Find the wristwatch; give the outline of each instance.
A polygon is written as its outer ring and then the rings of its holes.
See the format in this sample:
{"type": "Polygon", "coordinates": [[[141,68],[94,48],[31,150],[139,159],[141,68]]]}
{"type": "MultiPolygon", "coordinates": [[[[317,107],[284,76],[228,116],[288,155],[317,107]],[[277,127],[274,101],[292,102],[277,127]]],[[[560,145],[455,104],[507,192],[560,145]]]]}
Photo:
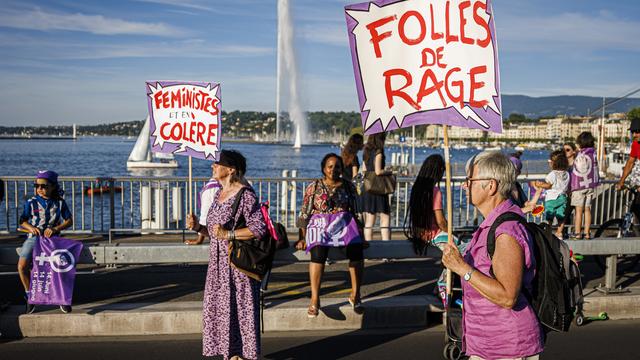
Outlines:
{"type": "Polygon", "coordinates": [[[470,279],[472,275],[475,270],[473,267],[470,271],[464,274],[463,279],[468,282],[470,279]]]}

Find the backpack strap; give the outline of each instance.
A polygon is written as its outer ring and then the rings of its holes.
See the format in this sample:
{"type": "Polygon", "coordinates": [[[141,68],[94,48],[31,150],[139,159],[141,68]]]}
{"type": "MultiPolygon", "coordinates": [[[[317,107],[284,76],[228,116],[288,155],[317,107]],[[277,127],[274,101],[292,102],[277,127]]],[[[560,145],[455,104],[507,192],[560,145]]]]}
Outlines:
{"type": "MultiPolygon", "coordinates": [[[[502,224],[509,221],[516,221],[521,224],[529,231],[528,226],[528,222],[523,216],[513,212],[509,212],[499,215],[496,219],[490,228],[487,238],[487,251],[490,259],[492,260],[495,250],[496,240],[495,233],[498,227],[502,224]]],[[[525,297],[530,304],[532,303],[533,296],[524,285],[520,288],[525,297]]],[[[492,264],[489,270],[491,276],[496,277],[493,271],[493,267],[492,264]]]]}
{"type": "Polygon", "coordinates": [[[495,247],[496,243],[495,233],[498,227],[502,224],[509,221],[516,221],[521,224],[527,227],[528,222],[523,216],[513,212],[508,212],[498,216],[494,222],[491,226],[487,238],[487,248],[488,254],[490,259],[492,259],[495,251],[495,247]]]}

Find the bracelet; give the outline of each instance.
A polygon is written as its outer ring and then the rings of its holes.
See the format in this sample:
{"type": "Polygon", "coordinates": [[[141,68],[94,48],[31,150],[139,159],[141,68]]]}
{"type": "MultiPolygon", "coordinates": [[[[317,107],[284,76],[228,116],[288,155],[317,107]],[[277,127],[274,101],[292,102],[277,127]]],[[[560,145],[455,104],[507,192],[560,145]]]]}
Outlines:
{"type": "Polygon", "coordinates": [[[235,230],[231,230],[227,232],[228,240],[230,241],[234,241],[236,239],[235,236],[235,230]]]}

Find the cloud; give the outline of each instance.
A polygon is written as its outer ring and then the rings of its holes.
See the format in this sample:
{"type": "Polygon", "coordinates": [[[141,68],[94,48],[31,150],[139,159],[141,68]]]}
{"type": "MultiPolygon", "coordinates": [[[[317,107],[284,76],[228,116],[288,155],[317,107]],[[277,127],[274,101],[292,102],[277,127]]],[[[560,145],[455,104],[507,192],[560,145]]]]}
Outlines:
{"type": "Polygon", "coordinates": [[[609,11],[601,11],[595,14],[588,14],[573,12],[530,16],[519,14],[506,13],[497,15],[496,20],[497,33],[501,50],[521,52],[557,52],[568,53],[572,52],[589,53],[607,50],[639,51],[638,42],[640,35],[640,22],[617,17],[609,11]]]}
{"type": "Polygon", "coordinates": [[[102,15],[87,15],[80,13],[72,13],[48,12],[39,8],[25,10],[9,9],[3,10],[0,14],[0,27],[4,27],[29,30],[50,31],[73,31],[90,33],[100,35],[140,35],[170,37],[182,37],[188,35],[190,31],[162,23],[154,23],[136,22],[113,18],[109,18],[102,15]]]}
{"type": "Polygon", "coordinates": [[[0,33],[0,46],[11,53],[19,53],[22,59],[75,60],[128,58],[218,58],[251,57],[270,55],[274,53],[275,49],[269,46],[212,44],[202,39],[190,39],[170,41],[148,42],[116,42],[112,43],[100,42],[68,41],[63,39],[52,41],[30,37],[25,35],[12,36],[0,33]]]}
{"type": "Polygon", "coordinates": [[[323,25],[321,31],[318,31],[319,29],[317,25],[303,25],[298,32],[298,36],[308,42],[341,47],[348,47],[349,43],[346,24],[341,24],[341,26],[337,25],[323,25]]]}
{"type": "Polygon", "coordinates": [[[214,8],[203,4],[203,2],[196,1],[190,0],[135,0],[139,2],[150,3],[172,6],[175,7],[190,9],[195,10],[214,12],[214,8]]]}

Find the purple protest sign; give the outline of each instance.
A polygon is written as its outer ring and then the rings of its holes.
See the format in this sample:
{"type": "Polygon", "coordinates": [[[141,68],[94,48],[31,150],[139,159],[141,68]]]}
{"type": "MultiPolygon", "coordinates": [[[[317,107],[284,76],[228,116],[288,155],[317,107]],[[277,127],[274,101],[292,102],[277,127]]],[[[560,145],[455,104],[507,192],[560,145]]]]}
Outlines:
{"type": "Polygon", "coordinates": [[[146,81],[150,122],[150,140],[153,152],[167,153],[190,156],[202,159],[217,160],[220,148],[221,126],[221,97],[220,84],[208,82],[182,81],[146,81]]]}
{"type": "Polygon", "coordinates": [[[438,0],[378,0],[345,6],[345,11],[348,33],[363,126],[366,134],[375,133],[423,124],[444,124],[502,133],[502,124],[498,56],[494,17],[490,0],[465,1],[461,0],[444,1],[438,0]]]}
{"type": "Polygon", "coordinates": [[[80,255],[83,246],[81,242],[57,237],[52,238],[40,237],[36,240],[33,250],[33,267],[31,273],[29,304],[52,305],[71,305],[76,271],[75,264],[80,255]]]}
{"type": "Polygon", "coordinates": [[[320,246],[335,247],[346,246],[351,243],[357,243],[362,241],[357,223],[352,215],[347,212],[340,212],[333,214],[315,214],[311,216],[307,228],[306,234],[307,254],[314,246],[320,246]]]}

